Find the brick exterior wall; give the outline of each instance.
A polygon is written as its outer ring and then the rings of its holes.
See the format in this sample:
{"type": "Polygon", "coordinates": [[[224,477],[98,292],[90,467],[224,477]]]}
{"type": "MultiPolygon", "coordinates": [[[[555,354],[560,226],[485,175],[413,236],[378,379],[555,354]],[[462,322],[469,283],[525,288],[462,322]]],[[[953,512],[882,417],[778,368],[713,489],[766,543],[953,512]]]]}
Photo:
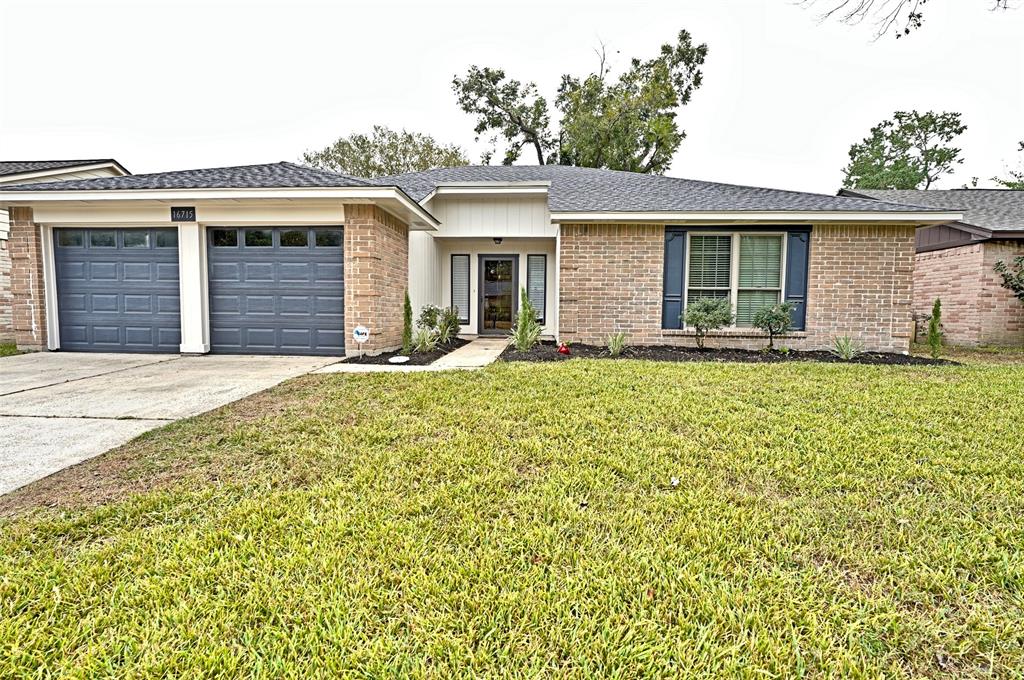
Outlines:
{"type": "MultiPolygon", "coordinates": [[[[912,329],[911,309],[913,284],[914,228],[903,225],[815,225],[811,233],[806,330],[782,339],[781,344],[796,349],[826,349],[837,334],[858,337],[870,351],[908,352],[912,329]]],[[[568,224],[561,226],[559,338],[589,344],[603,344],[612,332],[626,331],[629,343],[693,345],[692,331],[661,329],[664,263],[664,225],[600,225],[568,224]]],[[[709,337],[708,346],[758,348],[766,346],[765,336],[754,329],[726,330],[709,337]]]]}
{"type": "Polygon", "coordinates": [[[370,340],[362,347],[365,352],[376,353],[400,347],[402,342],[404,298],[408,283],[408,226],[377,206],[362,204],[346,204],[345,209],[345,317],[347,353],[354,353],[359,349],[352,339],[352,332],[357,325],[366,325],[371,331],[370,340]]]}
{"type": "Polygon", "coordinates": [[[47,340],[43,270],[43,252],[40,228],[33,221],[32,208],[10,208],[10,236],[8,244],[11,261],[12,316],[15,340],[19,348],[25,350],[41,350],[46,348],[47,340]]]}
{"type": "Polygon", "coordinates": [[[993,241],[916,254],[915,275],[914,316],[920,318],[930,317],[933,300],[940,298],[943,304],[943,330],[947,344],[967,346],[990,345],[1019,345],[1024,343],[1024,305],[1008,291],[1001,287],[1001,278],[993,269],[995,262],[1001,259],[1007,261],[1024,254],[1024,243],[993,241]]]}
{"type": "Polygon", "coordinates": [[[14,342],[14,335],[12,313],[13,298],[11,292],[11,263],[9,245],[7,239],[0,239],[0,343],[14,342]]]}

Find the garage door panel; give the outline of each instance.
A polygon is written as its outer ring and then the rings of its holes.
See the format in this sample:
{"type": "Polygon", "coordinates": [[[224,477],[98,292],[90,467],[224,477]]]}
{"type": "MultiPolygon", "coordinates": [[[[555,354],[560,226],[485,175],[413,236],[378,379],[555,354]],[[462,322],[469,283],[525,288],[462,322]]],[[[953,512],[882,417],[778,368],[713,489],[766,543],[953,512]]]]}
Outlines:
{"type": "Polygon", "coordinates": [[[168,230],[125,229],[81,230],[55,229],[55,256],[61,349],[78,351],[178,352],[180,344],[180,305],[178,277],[178,251],[176,247],[157,247],[158,243],[173,244],[174,238],[155,239],[154,233],[168,230]],[[93,242],[106,244],[102,247],[93,247],[93,242]]]}
{"type": "Polygon", "coordinates": [[[245,245],[244,230],[240,228],[234,238],[229,234],[230,228],[218,227],[219,238],[209,238],[210,288],[212,350],[219,352],[340,355],[344,353],[344,264],[339,227],[327,229],[298,227],[260,229],[271,233],[272,246],[250,247],[245,245]],[[339,243],[338,247],[320,248],[311,246],[324,231],[332,232],[331,241],[339,243]],[[281,246],[283,237],[286,244],[306,243],[306,246],[281,246]],[[217,241],[228,245],[216,246],[217,241]]]}

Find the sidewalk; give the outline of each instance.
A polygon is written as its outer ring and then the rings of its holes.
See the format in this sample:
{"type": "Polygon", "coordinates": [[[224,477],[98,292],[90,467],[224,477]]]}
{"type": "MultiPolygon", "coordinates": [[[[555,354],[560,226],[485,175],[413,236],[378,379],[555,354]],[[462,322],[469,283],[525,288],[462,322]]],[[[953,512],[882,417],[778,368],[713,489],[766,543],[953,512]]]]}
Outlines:
{"type": "Polygon", "coordinates": [[[334,363],[314,371],[312,373],[360,373],[383,372],[428,372],[450,370],[477,370],[494,362],[508,344],[508,338],[476,338],[467,344],[443,356],[430,365],[421,366],[391,365],[350,364],[345,362],[334,363]]]}

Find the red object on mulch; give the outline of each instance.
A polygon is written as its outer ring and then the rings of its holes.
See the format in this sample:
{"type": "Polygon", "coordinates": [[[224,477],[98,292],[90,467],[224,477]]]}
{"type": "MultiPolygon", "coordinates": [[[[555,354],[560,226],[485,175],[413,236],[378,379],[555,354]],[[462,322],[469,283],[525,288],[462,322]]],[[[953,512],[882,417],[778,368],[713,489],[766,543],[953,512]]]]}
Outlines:
{"type": "Polygon", "coordinates": [[[566,355],[570,355],[570,349],[564,342],[559,344],[557,351],[559,354],[566,355]]]}

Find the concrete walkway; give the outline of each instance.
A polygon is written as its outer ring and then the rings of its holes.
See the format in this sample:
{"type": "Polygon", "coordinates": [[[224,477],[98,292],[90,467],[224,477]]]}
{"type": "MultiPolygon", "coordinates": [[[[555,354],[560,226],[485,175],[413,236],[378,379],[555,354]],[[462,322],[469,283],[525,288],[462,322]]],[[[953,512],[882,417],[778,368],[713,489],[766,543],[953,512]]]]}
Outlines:
{"type": "Polygon", "coordinates": [[[263,390],[332,362],[336,358],[261,356],[199,356],[43,352],[0,358],[0,495],[113,448],[145,432],[178,419],[195,415],[263,390]]]}
{"type": "Polygon", "coordinates": [[[450,370],[476,370],[493,363],[508,345],[508,338],[478,337],[467,344],[443,356],[431,364],[422,366],[410,366],[399,364],[392,365],[354,364],[343,362],[332,364],[318,369],[313,373],[362,373],[385,372],[430,372],[450,370]]]}

